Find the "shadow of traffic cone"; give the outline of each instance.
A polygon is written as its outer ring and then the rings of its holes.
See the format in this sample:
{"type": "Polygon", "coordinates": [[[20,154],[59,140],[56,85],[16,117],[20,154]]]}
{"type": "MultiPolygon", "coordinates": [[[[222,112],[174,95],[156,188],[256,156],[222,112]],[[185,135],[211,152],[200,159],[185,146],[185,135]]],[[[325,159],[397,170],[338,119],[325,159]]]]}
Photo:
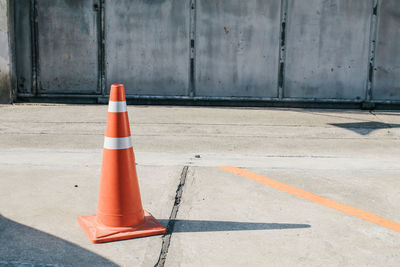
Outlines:
{"type": "Polygon", "coordinates": [[[78,221],[93,243],[100,243],[160,234],[166,233],[166,229],[146,211],[142,207],[134,156],[132,145],[124,88],[123,84],[115,84],[111,86],[104,146],[97,214],[88,216],[82,216],[78,217],[78,221]]]}

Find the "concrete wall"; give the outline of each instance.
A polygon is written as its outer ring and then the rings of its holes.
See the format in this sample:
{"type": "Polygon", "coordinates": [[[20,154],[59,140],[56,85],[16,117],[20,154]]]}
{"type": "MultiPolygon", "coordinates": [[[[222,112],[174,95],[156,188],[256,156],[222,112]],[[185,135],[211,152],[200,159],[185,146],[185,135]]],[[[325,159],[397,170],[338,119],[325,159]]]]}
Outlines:
{"type": "Polygon", "coordinates": [[[170,0],[64,0],[60,1],[42,0],[15,0],[16,58],[19,97],[55,97],[82,96],[100,101],[105,100],[111,83],[125,83],[128,98],[143,99],[235,100],[266,101],[288,103],[298,102],[365,103],[400,103],[400,1],[396,0],[170,0]]]}
{"type": "Polygon", "coordinates": [[[12,52],[10,38],[11,34],[9,24],[9,8],[7,0],[0,0],[0,103],[9,103],[12,99],[12,52]]]}

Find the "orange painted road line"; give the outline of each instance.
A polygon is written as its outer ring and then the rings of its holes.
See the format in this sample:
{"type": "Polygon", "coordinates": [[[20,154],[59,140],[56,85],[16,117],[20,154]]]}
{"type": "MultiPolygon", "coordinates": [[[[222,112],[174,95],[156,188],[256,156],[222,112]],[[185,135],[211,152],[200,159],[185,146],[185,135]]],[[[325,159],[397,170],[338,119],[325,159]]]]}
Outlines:
{"type": "Polygon", "coordinates": [[[271,187],[288,193],[296,196],[319,204],[342,212],[372,223],[376,224],[395,231],[400,233],[400,224],[365,211],[337,202],[292,186],[285,184],[264,176],[242,169],[234,167],[228,166],[220,166],[219,168],[228,172],[230,172],[271,187]]]}

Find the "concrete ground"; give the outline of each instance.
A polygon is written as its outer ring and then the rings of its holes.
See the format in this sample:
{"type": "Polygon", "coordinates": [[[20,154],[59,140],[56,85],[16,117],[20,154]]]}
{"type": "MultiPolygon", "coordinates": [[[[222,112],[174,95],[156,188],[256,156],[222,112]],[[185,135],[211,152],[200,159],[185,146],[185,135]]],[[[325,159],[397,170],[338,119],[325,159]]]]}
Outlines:
{"type": "Polygon", "coordinates": [[[0,105],[0,266],[153,266],[157,264],[167,266],[400,266],[400,233],[275,189],[217,168],[225,165],[236,166],[278,181],[369,212],[400,223],[400,116],[399,112],[334,110],[168,107],[128,106],[141,190],[143,206],[167,227],[168,221],[171,234],[103,244],[91,244],[76,220],[77,216],[95,214],[107,109],[105,105],[19,105],[0,105]]]}

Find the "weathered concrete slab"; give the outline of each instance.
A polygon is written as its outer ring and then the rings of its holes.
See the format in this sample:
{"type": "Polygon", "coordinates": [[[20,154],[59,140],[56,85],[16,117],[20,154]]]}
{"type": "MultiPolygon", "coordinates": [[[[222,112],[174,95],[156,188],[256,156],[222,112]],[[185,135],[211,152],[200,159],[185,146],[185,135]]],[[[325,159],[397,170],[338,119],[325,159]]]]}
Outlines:
{"type": "Polygon", "coordinates": [[[189,170],[180,202],[173,233],[168,251],[163,250],[161,236],[99,245],[92,245],[76,221],[76,216],[95,213],[96,208],[103,138],[107,109],[106,105],[0,105],[0,240],[0,244],[7,242],[7,246],[0,246],[0,265],[11,262],[86,266],[91,265],[154,266],[162,250],[166,254],[166,266],[294,265],[354,265],[395,266],[400,259],[398,233],[301,199],[218,169],[219,165],[230,165],[244,168],[279,181],[373,213],[400,223],[398,191],[400,170],[400,116],[398,112],[371,112],[343,110],[257,109],[229,108],[140,107],[128,106],[143,203],[145,207],[166,226],[174,202],[183,167],[188,166],[189,170]]]}
{"type": "Polygon", "coordinates": [[[400,16],[399,2],[395,0],[380,1],[379,12],[379,20],[377,33],[378,33],[377,39],[375,63],[374,76],[373,99],[396,100],[400,99],[400,54],[398,51],[400,44],[400,38],[399,34],[400,22],[399,18],[400,16]]]}
{"type": "Polygon", "coordinates": [[[284,96],[295,98],[313,98],[322,99],[326,98],[337,99],[351,99],[355,100],[364,99],[366,95],[366,86],[368,79],[368,61],[370,29],[370,24],[372,12],[372,1],[358,0],[351,1],[343,0],[330,1],[318,0],[308,0],[304,1],[288,0],[288,16],[286,36],[286,51],[284,96]]]}
{"type": "Polygon", "coordinates": [[[107,91],[111,84],[124,82],[127,94],[138,95],[150,95],[177,96],[187,95],[189,87],[189,52],[190,44],[189,37],[190,1],[180,0],[167,1],[127,0],[105,1],[105,47],[107,91]]]}
{"type": "MultiPolygon", "coordinates": [[[[215,168],[190,168],[171,242],[166,266],[288,266],[297,265],[312,266],[319,265],[346,266],[363,265],[386,266],[396,266],[400,259],[400,245],[398,233],[324,207],[215,168]]],[[[400,169],[380,172],[378,179],[375,172],[364,171],[362,167],[338,171],[334,169],[315,170],[308,168],[301,170],[286,169],[281,170],[258,168],[249,170],[320,195],[367,210],[396,221],[400,221],[398,210],[399,197],[396,190],[400,185],[396,178],[400,173],[400,169]]]]}
{"type": "MultiPolygon", "coordinates": [[[[398,114],[386,115],[380,113],[376,116],[368,112],[358,111],[335,111],[255,109],[199,108],[157,107],[128,107],[132,125],[134,147],[140,151],[182,153],[192,152],[213,153],[257,154],[275,156],[322,156],[345,157],[361,154],[367,157],[385,157],[395,154],[400,154],[399,126],[400,122],[398,114]]],[[[86,148],[92,149],[101,148],[103,139],[107,106],[33,106],[18,106],[6,106],[0,111],[4,115],[0,118],[2,132],[0,140],[4,148],[24,147],[37,148],[57,148],[62,144],[65,149],[86,148]]]]}
{"type": "Polygon", "coordinates": [[[233,0],[227,1],[219,1],[208,0],[204,1],[197,1],[196,18],[196,57],[195,61],[196,85],[196,96],[247,97],[277,97],[278,93],[279,40],[280,28],[280,1],[258,1],[254,0],[248,1],[233,0]]]}
{"type": "MultiPolygon", "coordinates": [[[[72,266],[131,266],[152,266],[156,263],[161,250],[161,236],[152,237],[104,244],[92,244],[76,221],[77,216],[95,214],[97,205],[97,196],[100,173],[101,151],[74,151],[52,150],[43,151],[31,150],[22,152],[14,151],[2,155],[17,156],[18,160],[12,162],[1,161],[0,218],[1,233],[0,260],[5,261],[19,261],[37,264],[58,264],[72,266]]],[[[181,167],[161,166],[143,166],[139,164],[137,168],[139,177],[143,206],[165,225],[168,221],[180,175],[181,167]]]]}

